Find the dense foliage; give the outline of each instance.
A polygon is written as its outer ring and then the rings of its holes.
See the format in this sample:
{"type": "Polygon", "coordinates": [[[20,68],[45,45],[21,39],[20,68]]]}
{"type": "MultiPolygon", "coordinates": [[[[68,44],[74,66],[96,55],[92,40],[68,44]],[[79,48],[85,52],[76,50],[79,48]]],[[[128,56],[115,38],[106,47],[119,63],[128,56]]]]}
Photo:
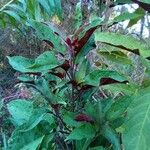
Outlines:
{"type": "MultiPolygon", "coordinates": [[[[27,89],[24,99],[17,99],[13,100],[7,104],[7,108],[11,116],[11,121],[15,128],[7,143],[7,141],[3,132],[4,145],[3,150],[47,150],[55,149],[66,150],[119,150],[123,149],[128,150],[148,150],[150,146],[149,139],[150,121],[150,103],[149,99],[150,95],[150,48],[143,42],[131,36],[113,32],[109,32],[105,30],[106,26],[109,30],[114,25],[125,20],[130,20],[128,27],[133,25],[144,16],[150,4],[149,0],[135,1],[140,6],[135,12],[131,13],[127,12],[116,17],[111,22],[96,16],[90,19],[88,23],[82,24],[83,15],[80,8],[81,2],[77,3],[76,9],[78,13],[76,20],[78,25],[74,28],[78,28],[73,35],[66,35],[65,32],[59,29],[56,24],[46,22],[49,17],[57,22],[65,19],[62,12],[61,1],[57,0],[19,0],[19,1],[7,4],[0,10],[1,24],[4,25],[8,22],[11,23],[19,28],[18,24],[27,28],[31,28],[39,39],[43,41],[49,45],[49,49],[34,59],[18,56],[8,56],[9,63],[16,71],[20,72],[19,80],[27,89]],[[139,81],[137,82],[131,72],[135,69],[135,57],[137,58],[141,67],[142,74],[139,81]],[[90,52],[96,49],[96,55],[101,58],[95,61],[91,61],[91,56],[90,52]]],[[[117,5],[121,5],[129,3],[134,3],[134,0],[118,1],[111,3],[110,7],[117,5]]],[[[100,4],[104,7],[101,11],[105,11],[105,3],[100,4]]],[[[0,109],[4,106],[1,101],[0,109]]]]}

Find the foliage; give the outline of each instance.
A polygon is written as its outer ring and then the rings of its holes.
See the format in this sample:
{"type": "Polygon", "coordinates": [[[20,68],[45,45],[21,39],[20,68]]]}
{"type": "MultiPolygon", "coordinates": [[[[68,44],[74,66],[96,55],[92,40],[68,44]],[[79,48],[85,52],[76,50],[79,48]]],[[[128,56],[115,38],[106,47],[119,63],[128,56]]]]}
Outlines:
{"type": "Polygon", "coordinates": [[[146,88],[137,93],[133,99],[133,101],[130,105],[128,109],[128,117],[126,122],[125,123],[126,130],[123,134],[123,141],[126,146],[126,149],[129,150],[132,148],[133,149],[137,149],[137,150],[142,148],[143,149],[148,149],[149,145],[148,139],[147,139],[149,136],[149,134],[147,133],[149,129],[149,107],[150,103],[148,102],[149,100],[149,88],[150,87],[146,88]],[[136,116],[135,118],[131,117],[135,114],[136,114],[136,116]],[[140,112],[139,110],[140,107],[140,112]],[[133,135],[135,136],[130,136],[133,135]],[[142,100],[142,104],[141,102],[142,100]],[[144,141],[143,139],[144,137],[144,141]],[[136,119],[137,118],[139,119],[136,119]]]}
{"type": "MultiPolygon", "coordinates": [[[[144,44],[133,37],[116,33],[101,32],[98,28],[107,24],[98,18],[81,27],[71,36],[62,36],[64,31],[59,31],[53,26],[49,26],[32,17],[28,20],[29,26],[33,28],[40,39],[44,41],[50,46],[50,50],[46,51],[35,59],[30,59],[20,56],[9,56],[8,59],[11,66],[22,74],[19,78],[26,86],[31,88],[35,93],[32,99],[18,99],[14,100],[7,105],[8,110],[11,115],[11,120],[15,128],[6,146],[10,150],[25,150],[29,149],[34,150],[41,149],[84,150],[108,149],[121,150],[123,145],[127,150],[137,150],[141,149],[146,150],[149,148],[149,105],[150,105],[148,92],[150,87],[145,82],[149,83],[150,79],[149,59],[150,55],[149,48],[144,44]],[[130,74],[125,74],[124,70],[118,71],[118,69],[110,69],[108,65],[104,62],[99,66],[92,67],[88,54],[99,43],[103,44],[108,49],[103,49],[103,47],[98,48],[98,55],[101,55],[106,59],[114,63],[120,62],[120,67],[133,65],[133,60],[126,54],[131,53],[137,56],[143,65],[144,71],[142,81],[140,85],[135,85],[133,81],[129,78],[130,74]],[[107,94],[110,90],[112,94],[107,94]],[[116,96],[116,92],[120,94],[116,96]],[[37,102],[41,100],[40,104],[37,102]]],[[[50,10],[47,5],[43,3],[44,10],[50,10]]],[[[111,26],[115,21],[113,19],[111,26]]]]}
{"type": "Polygon", "coordinates": [[[8,23],[10,23],[16,27],[17,27],[18,22],[23,25],[24,24],[29,25],[28,21],[31,19],[33,19],[39,21],[43,21],[47,20],[48,21],[55,15],[56,15],[60,18],[58,19],[62,19],[62,15],[61,2],[60,0],[54,1],[56,0],[11,0],[3,6],[0,10],[0,25],[4,27],[8,23]],[[6,19],[1,19],[4,18],[6,19]]]}

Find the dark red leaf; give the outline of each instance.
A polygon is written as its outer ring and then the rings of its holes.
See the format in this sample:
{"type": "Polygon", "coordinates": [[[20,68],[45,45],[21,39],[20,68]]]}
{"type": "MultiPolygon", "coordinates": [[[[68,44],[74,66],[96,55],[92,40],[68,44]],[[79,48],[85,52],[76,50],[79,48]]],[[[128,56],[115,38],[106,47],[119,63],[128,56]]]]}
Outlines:
{"type": "Polygon", "coordinates": [[[73,80],[68,83],[70,83],[75,87],[79,86],[78,85],[77,81],[73,80]]]}
{"type": "Polygon", "coordinates": [[[64,60],[66,61],[60,66],[58,66],[62,68],[66,71],[70,68],[70,64],[68,60],[64,60]]]}
{"type": "Polygon", "coordinates": [[[137,55],[140,55],[139,50],[140,49],[133,49],[135,50],[128,48],[127,48],[121,45],[116,45],[105,42],[102,42],[102,43],[112,46],[119,48],[124,49],[133,53],[137,55]]]}
{"type": "Polygon", "coordinates": [[[76,116],[75,115],[75,120],[81,122],[88,122],[93,123],[94,121],[91,117],[85,114],[80,114],[76,116]]]}
{"type": "Polygon", "coordinates": [[[61,105],[59,104],[51,104],[51,106],[54,110],[55,112],[59,112],[61,105]]]}
{"type": "Polygon", "coordinates": [[[75,45],[76,56],[78,54],[83,47],[87,42],[93,33],[97,28],[98,26],[91,28],[90,29],[86,31],[85,35],[78,41],[78,45],[76,47],[75,45]]]}
{"type": "Polygon", "coordinates": [[[83,91],[86,90],[93,88],[93,86],[91,85],[86,85],[82,86],[81,90],[83,91]]]}
{"type": "Polygon", "coordinates": [[[63,79],[65,77],[65,73],[60,73],[48,72],[60,78],[61,79],[63,79]]]}
{"type": "Polygon", "coordinates": [[[68,46],[72,47],[72,42],[70,38],[68,38],[67,37],[66,42],[68,45],[68,46]]]}
{"type": "Polygon", "coordinates": [[[129,82],[127,81],[120,82],[111,78],[101,78],[100,83],[100,85],[104,85],[117,83],[121,83],[125,84],[129,82]]]}
{"type": "Polygon", "coordinates": [[[72,42],[72,46],[77,47],[78,45],[78,38],[76,39],[72,42]]]}

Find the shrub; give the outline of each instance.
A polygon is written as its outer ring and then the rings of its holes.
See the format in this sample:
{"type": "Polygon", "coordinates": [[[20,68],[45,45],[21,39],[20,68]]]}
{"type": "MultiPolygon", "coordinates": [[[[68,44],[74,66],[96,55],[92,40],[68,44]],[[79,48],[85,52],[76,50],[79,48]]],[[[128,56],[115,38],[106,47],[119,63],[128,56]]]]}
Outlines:
{"type": "MultiPolygon", "coordinates": [[[[36,32],[37,36],[48,44],[51,48],[33,60],[25,57],[19,56],[8,57],[10,65],[16,70],[23,74],[18,79],[33,90],[33,95],[32,100],[20,99],[11,101],[7,106],[8,110],[11,115],[15,129],[8,142],[8,149],[12,150],[29,149],[35,150],[38,149],[57,149],[68,150],[73,149],[80,150],[108,149],[121,150],[123,145],[127,150],[149,149],[149,108],[150,104],[149,99],[150,64],[149,59],[150,54],[147,46],[133,37],[116,33],[101,32],[97,29],[106,23],[100,19],[95,19],[88,24],[79,28],[74,35],[65,37],[62,35],[63,31],[56,30],[52,25],[49,26],[43,23],[30,19],[29,24],[36,32]],[[124,66],[133,68],[133,59],[127,56],[128,52],[132,53],[137,56],[144,68],[141,84],[135,84],[124,66]],[[118,64],[124,69],[109,69],[107,62],[97,62],[94,68],[89,60],[88,53],[95,48],[99,42],[105,45],[105,48],[101,47],[98,53],[110,62],[118,64]],[[107,94],[110,90],[112,94],[107,94]],[[118,93],[116,97],[116,92],[118,93]]],[[[110,25],[117,22],[113,20],[110,25]]]]}

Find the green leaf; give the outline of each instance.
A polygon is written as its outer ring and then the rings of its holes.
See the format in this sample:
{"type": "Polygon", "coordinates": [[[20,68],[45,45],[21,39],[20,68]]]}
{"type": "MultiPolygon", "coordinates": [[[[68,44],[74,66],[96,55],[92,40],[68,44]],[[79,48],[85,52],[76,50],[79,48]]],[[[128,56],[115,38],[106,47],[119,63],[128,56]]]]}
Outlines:
{"type": "Polygon", "coordinates": [[[115,23],[117,22],[121,22],[126,20],[130,20],[128,27],[130,26],[130,27],[136,23],[137,23],[138,19],[139,20],[144,16],[145,12],[143,9],[139,8],[137,9],[132,13],[126,12],[125,12],[114,18],[113,23],[115,22],[115,23]]]}
{"type": "Polygon", "coordinates": [[[23,10],[21,6],[17,4],[13,3],[11,5],[10,3],[7,7],[7,9],[10,8],[18,12],[23,12],[23,10]]]}
{"type": "Polygon", "coordinates": [[[34,8],[35,6],[34,17],[35,15],[35,20],[39,22],[44,18],[45,17],[43,17],[41,12],[42,12],[40,8],[40,5],[38,1],[35,1],[34,6],[35,4],[34,8]]]}
{"type": "Polygon", "coordinates": [[[30,69],[34,72],[40,72],[47,71],[58,66],[59,64],[59,63],[56,58],[54,53],[49,51],[47,51],[45,52],[35,59],[35,63],[31,66],[30,66],[26,69],[30,69]]]}
{"type": "MultiPolygon", "coordinates": [[[[62,10],[62,6],[61,5],[62,1],[60,0],[56,0],[58,1],[54,0],[55,5],[55,9],[54,9],[56,13],[56,15],[60,18],[58,19],[62,19],[62,14],[63,14],[62,10]]],[[[49,0],[49,2],[52,2],[52,0],[49,0]]]]}
{"type": "Polygon", "coordinates": [[[8,55],[7,59],[8,57],[9,63],[13,68],[14,69],[21,72],[30,72],[29,68],[28,70],[27,68],[33,64],[34,64],[34,60],[20,56],[9,57],[8,55]]]}
{"type": "Polygon", "coordinates": [[[114,102],[106,113],[105,115],[106,115],[107,120],[111,121],[116,119],[122,116],[127,110],[127,109],[131,103],[132,101],[132,97],[130,96],[131,97],[127,96],[124,96],[126,97],[122,97],[114,101],[114,102]]]}
{"type": "Polygon", "coordinates": [[[20,132],[20,129],[23,127],[21,126],[15,130],[12,135],[10,139],[9,140],[8,149],[11,150],[37,150],[40,145],[41,144],[43,139],[45,135],[42,133],[42,129],[40,127],[34,128],[34,129],[27,132],[20,132]]]}
{"type": "Polygon", "coordinates": [[[89,64],[87,59],[84,59],[79,65],[79,70],[75,73],[75,77],[77,82],[80,83],[82,82],[86,74],[87,69],[88,65],[89,64]]]}
{"type": "Polygon", "coordinates": [[[46,109],[41,111],[39,108],[38,109],[33,111],[31,117],[30,117],[28,122],[26,122],[26,123],[23,127],[23,129],[21,129],[21,132],[26,132],[33,129],[35,127],[43,120],[47,117],[48,117],[48,119],[49,125],[53,123],[54,121],[52,115],[46,113],[46,109]]]}
{"type": "Polygon", "coordinates": [[[48,2],[47,0],[38,0],[38,1],[40,4],[49,15],[52,16],[52,12],[48,2]]]}
{"type": "Polygon", "coordinates": [[[53,144],[53,140],[52,142],[54,136],[52,132],[51,134],[45,136],[40,146],[43,150],[50,150],[54,148],[53,144]]]}
{"type": "Polygon", "coordinates": [[[83,36],[84,38],[85,33],[89,30],[93,28],[97,27],[102,24],[102,21],[104,21],[100,18],[95,18],[97,19],[93,20],[86,26],[85,27],[83,31],[79,33],[78,37],[79,37],[80,40],[83,36]]]}
{"type": "Polygon", "coordinates": [[[17,125],[21,125],[27,121],[28,121],[30,117],[32,114],[33,109],[33,105],[32,102],[26,100],[20,99],[16,100],[14,100],[10,102],[7,106],[8,110],[11,115],[13,119],[13,122],[17,125]]]}
{"type": "Polygon", "coordinates": [[[1,28],[5,28],[6,24],[6,22],[5,21],[1,19],[1,16],[0,19],[0,26],[1,28]]]}
{"type": "Polygon", "coordinates": [[[115,71],[103,70],[95,70],[89,74],[84,78],[84,82],[87,84],[95,86],[99,86],[100,80],[101,78],[105,78],[108,77],[116,80],[122,82],[126,80],[127,79],[115,71]]]}
{"type": "Polygon", "coordinates": [[[106,149],[101,146],[96,146],[98,147],[94,147],[87,149],[90,150],[104,150],[106,149]]]}
{"type": "Polygon", "coordinates": [[[127,119],[124,125],[125,126],[125,130],[123,134],[123,144],[126,150],[147,150],[150,148],[150,141],[149,143],[150,135],[149,133],[150,129],[150,91],[150,87],[149,87],[139,91],[135,96],[131,103],[129,109],[128,107],[127,119]]]}
{"type": "Polygon", "coordinates": [[[75,142],[75,146],[77,150],[78,149],[83,150],[83,146],[86,140],[84,139],[80,140],[76,140],[75,142]]]}
{"type": "Polygon", "coordinates": [[[113,3],[116,5],[121,5],[133,3],[132,0],[117,0],[113,3]]]}
{"type": "Polygon", "coordinates": [[[82,125],[83,124],[74,120],[75,116],[75,113],[71,112],[68,112],[63,115],[63,119],[66,124],[71,127],[78,127],[82,125]]]}
{"type": "Polygon", "coordinates": [[[114,46],[124,49],[128,51],[132,51],[133,52],[138,50],[140,54],[144,57],[145,57],[145,58],[150,56],[150,51],[148,47],[145,43],[143,43],[140,41],[132,37],[133,36],[124,35],[117,33],[101,32],[97,32],[95,35],[95,40],[99,42],[100,42],[114,46]]]}
{"type": "Polygon", "coordinates": [[[115,84],[111,84],[102,86],[103,89],[105,89],[109,90],[114,93],[118,93],[123,92],[124,94],[131,95],[135,93],[135,92],[138,88],[138,86],[128,83],[128,84],[117,83],[115,84]]]}
{"type": "Polygon", "coordinates": [[[19,22],[23,25],[30,26],[32,25],[29,22],[30,18],[31,19],[41,22],[42,21],[47,21],[51,20],[54,15],[56,15],[60,18],[58,19],[62,19],[62,13],[63,15],[61,4],[61,0],[20,0],[16,1],[12,0],[10,1],[0,9],[0,14],[4,14],[5,18],[3,16],[2,19],[8,22],[12,25],[16,27],[19,27],[15,25],[19,22]]]}
{"type": "Polygon", "coordinates": [[[148,0],[141,0],[141,2],[145,3],[150,4],[150,1],[148,0]]]}
{"type": "Polygon", "coordinates": [[[101,54],[99,55],[110,61],[113,63],[117,64],[126,65],[132,65],[132,61],[127,57],[128,56],[123,53],[118,51],[108,52],[104,52],[100,50],[98,53],[101,54]]]}
{"type": "Polygon", "coordinates": [[[78,2],[75,9],[74,22],[75,23],[74,27],[77,29],[79,29],[79,28],[82,24],[82,13],[81,2],[78,2]]]}
{"type": "Polygon", "coordinates": [[[123,116],[121,117],[120,117],[114,120],[109,122],[110,125],[111,123],[111,127],[117,131],[115,132],[122,133],[123,133],[125,129],[123,125],[123,124],[126,120],[127,119],[123,116]]]}
{"type": "Polygon", "coordinates": [[[40,91],[46,100],[51,104],[61,104],[66,105],[65,99],[66,100],[63,95],[62,97],[58,94],[54,94],[50,88],[49,85],[48,81],[47,81],[42,77],[40,78],[39,79],[35,81],[36,88],[40,91]]]}
{"type": "Polygon", "coordinates": [[[141,57],[140,56],[141,61],[145,68],[145,77],[146,75],[149,79],[150,77],[150,60],[145,59],[141,57]]]}
{"type": "Polygon", "coordinates": [[[8,58],[9,62],[12,67],[16,70],[22,72],[42,72],[47,71],[58,66],[59,64],[53,52],[47,51],[45,52],[35,59],[35,60],[27,58],[20,56],[9,57],[8,55],[8,58]]]}
{"type": "Polygon", "coordinates": [[[39,138],[26,145],[22,148],[19,150],[36,150],[41,143],[44,137],[45,136],[43,136],[39,138]]]}
{"type": "Polygon", "coordinates": [[[42,23],[41,23],[34,21],[30,21],[30,22],[32,26],[36,31],[37,34],[40,39],[41,37],[41,40],[46,40],[50,41],[53,45],[55,50],[63,54],[66,52],[66,47],[63,45],[61,40],[59,36],[54,33],[55,31],[52,30],[49,26],[42,23]]]}
{"type": "Polygon", "coordinates": [[[48,13],[51,18],[53,15],[56,15],[60,18],[58,19],[62,19],[62,13],[61,0],[56,0],[58,1],[54,0],[38,0],[39,3],[42,7],[47,13],[47,15],[48,13]]]}
{"type": "Polygon", "coordinates": [[[12,17],[17,21],[20,21],[20,16],[16,13],[14,11],[8,10],[4,10],[3,12],[12,17]]]}
{"type": "Polygon", "coordinates": [[[140,15],[130,20],[129,24],[128,22],[128,27],[130,27],[137,23],[138,21],[144,17],[145,13],[144,9],[140,8],[136,9],[134,13],[138,15],[140,15]]]}
{"type": "Polygon", "coordinates": [[[34,4],[35,0],[27,0],[26,3],[27,9],[26,7],[26,11],[27,15],[26,13],[28,19],[31,18],[35,19],[34,13],[35,9],[34,4]]]}
{"type": "Polygon", "coordinates": [[[18,77],[17,77],[20,81],[27,82],[34,81],[34,77],[29,76],[31,75],[24,74],[22,75],[21,75],[18,77]]]}
{"type": "Polygon", "coordinates": [[[95,47],[94,35],[92,35],[87,42],[80,51],[77,55],[75,61],[76,65],[77,64],[81,62],[83,58],[84,57],[91,51],[89,50],[93,50],[95,47]]]}
{"type": "Polygon", "coordinates": [[[100,63],[103,66],[111,66],[112,69],[115,70],[124,75],[129,79],[127,80],[130,80],[129,71],[134,69],[134,65],[131,58],[126,54],[128,54],[126,50],[123,50],[123,49],[108,45],[104,45],[106,46],[102,46],[98,51],[98,53],[101,59],[100,61],[96,61],[95,63],[99,65],[100,63]]]}
{"type": "Polygon", "coordinates": [[[53,95],[50,89],[48,82],[42,77],[40,78],[39,79],[35,81],[36,88],[41,92],[44,97],[44,99],[45,97],[47,101],[51,103],[55,102],[54,97],[53,99],[53,95]]]}
{"type": "Polygon", "coordinates": [[[7,142],[6,135],[1,128],[1,135],[3,143],[4,147],[3,145],[3,150],[7,150],[8,149],[7,146],[7,142]]]}
{"type": "Polygon", "coordinates": [[[85,111],[87,115],[88,115],[95,121],[99,124],[101,124],[103,120],[102,106],[101,102],[95,102],[94,104],[89,102],[87,103],[86,103],[85,107],[85,111]]]}
{"type": "Polygon", "coordinates": [[[90,139],[88,138],[93,138],[95,136],[96,132],[95,127],[90,124],[86,124],[84,125],[83,125],[74,129],[69,135],[66,139],[67,140],[80,140],[85,138],[90,139]]]}
{"type": "Polygon", "coordinates": [[[112,144],[113,148],[113,150],[121,150],[121,146],[119,141],[119,137],[118,139],[116,132],[115,134],[115,130],[114,132],[108,125],[105,125],[103,128],[102,132],[104,137],[112,144]]]}

